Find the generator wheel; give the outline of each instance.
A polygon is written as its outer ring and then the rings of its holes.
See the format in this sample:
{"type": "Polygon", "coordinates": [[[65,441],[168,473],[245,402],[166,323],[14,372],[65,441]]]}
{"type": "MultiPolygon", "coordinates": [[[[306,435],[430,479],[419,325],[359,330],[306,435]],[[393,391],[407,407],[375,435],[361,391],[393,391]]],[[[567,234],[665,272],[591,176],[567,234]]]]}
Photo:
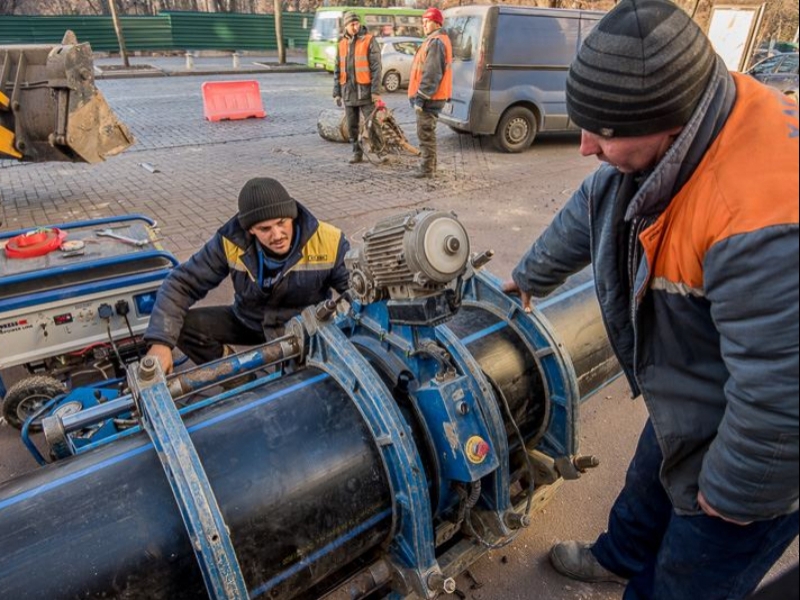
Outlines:
{"type": "MultiPolygon", "coordinates": [[[[9,389],[2,405],[2,415],[11,426],[21,430],[28,417],[43,406],[46,402],[59,395],[67,392],[66,386],[58,380],[49,376],[37,375],[29,377],[18,382],[9,389]]],[[[32,423],[29,430],[33,432],[41,431],[41,423],[42,417],[32,423]]]]}

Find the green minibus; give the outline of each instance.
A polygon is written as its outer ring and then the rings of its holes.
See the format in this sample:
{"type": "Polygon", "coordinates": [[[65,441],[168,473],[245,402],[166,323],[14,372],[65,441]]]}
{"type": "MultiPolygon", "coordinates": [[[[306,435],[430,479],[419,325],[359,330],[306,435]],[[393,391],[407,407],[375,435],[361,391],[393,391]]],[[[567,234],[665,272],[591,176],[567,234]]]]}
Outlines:
{"type": "Polygon", "coordinates": [[[314,68],[324,68],[332,73],[337,51],[336,45],[342,33],[342,17],[344,13],[350,11],[358,14],[362,22],[373,35],[381,37],[394,36],[424,37],[422,26],[423,9],[393,8],[362,7],[320,7],[316,12],[307,48],[308,52],[308,66],[314,68]]]}

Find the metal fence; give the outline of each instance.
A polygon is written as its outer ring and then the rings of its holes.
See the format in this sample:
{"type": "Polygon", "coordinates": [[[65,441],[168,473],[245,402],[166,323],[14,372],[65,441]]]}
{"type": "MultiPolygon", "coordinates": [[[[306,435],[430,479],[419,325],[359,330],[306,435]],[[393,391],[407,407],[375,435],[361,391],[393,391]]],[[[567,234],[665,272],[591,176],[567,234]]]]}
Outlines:
{"type": "MultiPolygon", "coordinates": [[[[155,16],[121,16],[120,21],[128,51],[183,50],[276,50],[277,46],[274,15],[186,12],[165,12],[155,16]]],[[[17,44],[59,43],[67,29],[73,30],[80,42],[89,42],[95,51],[119,51],[111,16],[0,16],[0,45],[17,44]]],[[[285,45],[290,48],[303,48],[307,45],[314,14],[290,12],[283,14],[283,33],[285,45]]]]}

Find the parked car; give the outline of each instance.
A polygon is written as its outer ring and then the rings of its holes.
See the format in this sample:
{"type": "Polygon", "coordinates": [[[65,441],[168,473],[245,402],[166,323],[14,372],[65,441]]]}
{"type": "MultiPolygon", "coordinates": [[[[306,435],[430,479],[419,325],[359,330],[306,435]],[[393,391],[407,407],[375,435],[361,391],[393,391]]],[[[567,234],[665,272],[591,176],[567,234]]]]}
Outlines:
{"type": "Polygon", "coordinates": [[[775,55],[765,59],[753,66],[747,73],[756,79],[779,90],[796,101],[798,97],[798,52],[775,55]]]}
{"type": "Polygon", "coordinates": [[[752,59],[752,65],[766,58],[784,53],[798,52],[798,44],[794,42],[784,41],[768,40],[761,43],[758,48],[754,51],[752,59]]]}
{"type": "Polygon", "coordinates": [[[416,37],[378,37],[377,40],[381,48],[382,70],[382,82],[384,89],[388,92],[396,92],[402,87],[407,87],[409,82],[411,67],[415,53],[424,40],[416,37]]]}
{"type": "Polygon", "coordinates": [[[451,8],[445,11],[445,27],[453,46],[453,92],[439,119],[457,132],[492,136],[498,149],[507,152],[519,152],[529,147],[539,132],[578,131],[568,116],[566,108],[566,81],[569,67],[583,40],[604,13],[596,11],[533,8],[501,5],[477,5],[451,8]]]}

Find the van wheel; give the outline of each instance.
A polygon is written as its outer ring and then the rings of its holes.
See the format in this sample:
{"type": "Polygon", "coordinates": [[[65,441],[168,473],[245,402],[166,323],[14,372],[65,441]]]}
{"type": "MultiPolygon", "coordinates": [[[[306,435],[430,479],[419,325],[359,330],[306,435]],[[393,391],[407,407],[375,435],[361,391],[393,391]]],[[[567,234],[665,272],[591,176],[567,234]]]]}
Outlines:
{"type": "Polygon", "coordinates": [[[499,150],[511,153],[517,153],[523,151],[531,145],[538,131],[537,121],[534,114],[526,107],[516,106],[506,111],[500,120],[497,131],[494,137],[494,143],[499,150]]]}
{"type": "Polygon", "coordinates": [[[390,71],[384,76],[383,81],[383,86],[387,92],[391,93],[396,92],[400,87],[401,83],[401,79],[400,74],[394,71],[390,71]]]}

